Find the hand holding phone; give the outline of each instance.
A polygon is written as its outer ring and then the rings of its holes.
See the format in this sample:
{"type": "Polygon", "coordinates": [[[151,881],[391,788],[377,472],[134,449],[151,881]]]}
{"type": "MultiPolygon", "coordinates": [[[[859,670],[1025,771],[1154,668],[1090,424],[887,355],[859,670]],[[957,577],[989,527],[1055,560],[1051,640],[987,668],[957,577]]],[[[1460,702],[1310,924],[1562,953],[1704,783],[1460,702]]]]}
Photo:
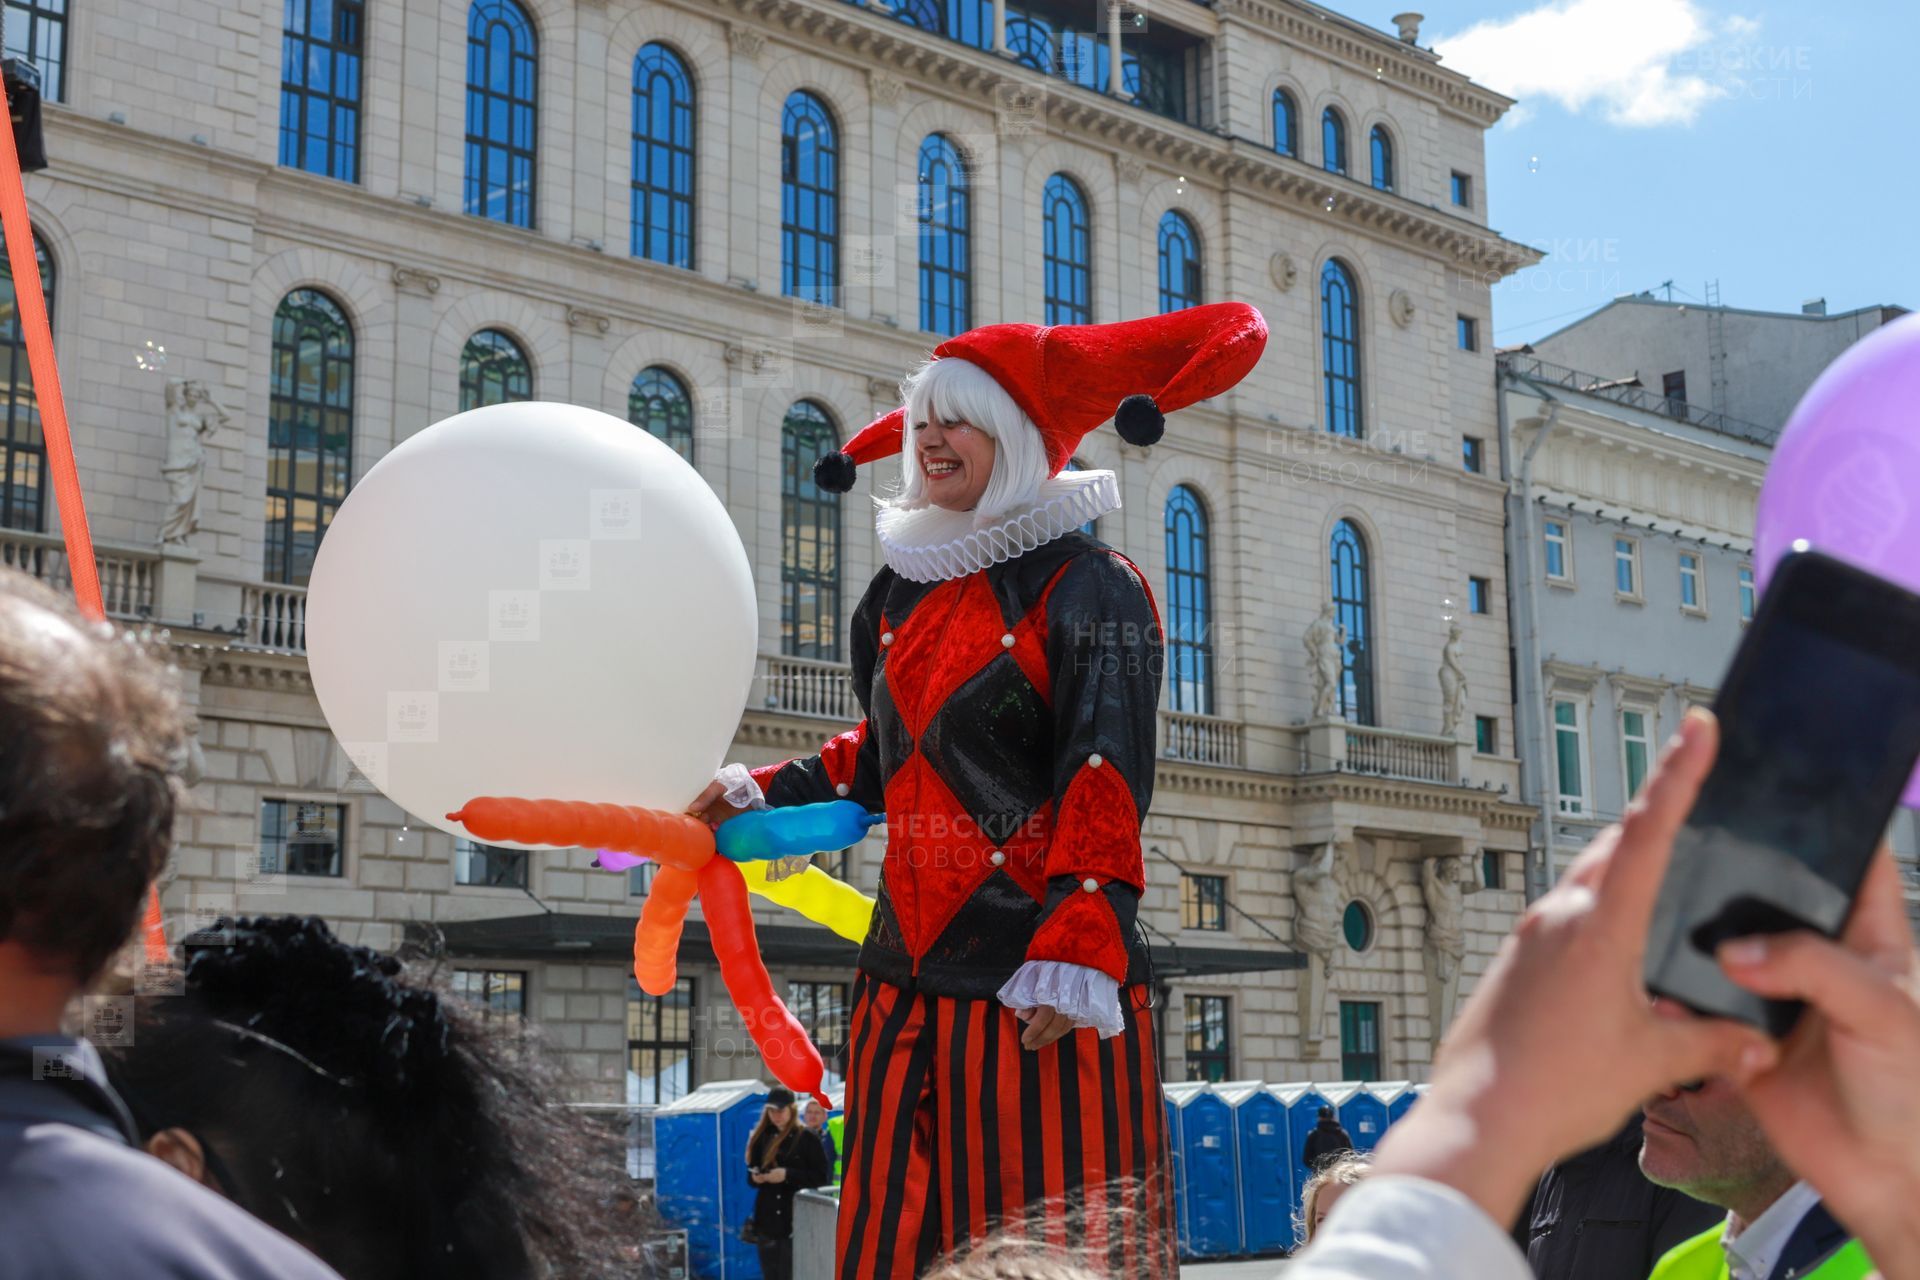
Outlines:
{"type": "Polygon", "coordinates": [[[1920,754],[1920,597],[1818,552],[1799,550],[1783,559],[1729,670],[1714,708],[1720,723],[1720,752],[1679,835],[1653,917],[1643,971],[1647,988],[1699,1011],[1753,1023],[1777,1037],[1791,1031],[1803,1008],[1798,1001],[1763,998],[1730,982],[1714,958],[1718,945],[1733,938],[1803,929],[1838,937],[1884,829],[1920,754]]]}

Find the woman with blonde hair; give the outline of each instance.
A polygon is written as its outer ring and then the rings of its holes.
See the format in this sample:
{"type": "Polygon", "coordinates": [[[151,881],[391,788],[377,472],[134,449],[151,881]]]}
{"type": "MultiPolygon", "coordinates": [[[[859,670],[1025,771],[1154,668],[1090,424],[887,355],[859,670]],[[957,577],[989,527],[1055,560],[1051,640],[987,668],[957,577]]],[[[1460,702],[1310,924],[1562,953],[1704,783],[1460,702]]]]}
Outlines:
{"type": "Polygon", "coordinates": [[[793,1092],[778,1086],[769,1092],[762,1116],[749,1137],[745,1156],[751,1182],[758,1188],[754,1209],[742,1235],[757,1247],[764,1280],[791,1280],[793,1199],[800,1190],[826,1185],[832,1176],[818,1138],[801,1123],[793,1092]]]}
{"type": "Polygon", "coordinates": [[[1311,1242],[1337,1199],[1348,1189],[1366,1177],[1370,1171],[1370,1162],[1364,1154],[1349,1150],[1330,1159],[1311,1176],[1305,1185],[1296,1219],[1296,1233],[1303,1245],[1311,1242]]]}

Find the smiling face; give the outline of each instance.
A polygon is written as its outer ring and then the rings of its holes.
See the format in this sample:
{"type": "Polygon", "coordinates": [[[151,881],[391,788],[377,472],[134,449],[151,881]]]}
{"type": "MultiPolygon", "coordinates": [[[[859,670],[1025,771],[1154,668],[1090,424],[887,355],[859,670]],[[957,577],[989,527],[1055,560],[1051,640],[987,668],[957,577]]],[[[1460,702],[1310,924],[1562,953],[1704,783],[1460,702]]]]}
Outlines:
{"type": "Polygon", "coordinates": [[[977,506],[993,473],[996,444],[992,436],[964,421],[942,422],[932,418],[912,426],[912,446],[924,478],[926,498],[932,505],[954,512],[970,511],[977,506]]]}
{"type": "Polygon", "coordinates": [[[1667,1090],[1644,1105],[1643,1145],[1639,1162],[1644,1175],[1655,1184],[1678,1189],[1697,1199],[1732,1210],[1747,1222],[1793,1184],[1794,1178],[1772,1150],[1753,1115],[1726,1081],[1712,1078],[1695,1090],[1667,1090]]]}

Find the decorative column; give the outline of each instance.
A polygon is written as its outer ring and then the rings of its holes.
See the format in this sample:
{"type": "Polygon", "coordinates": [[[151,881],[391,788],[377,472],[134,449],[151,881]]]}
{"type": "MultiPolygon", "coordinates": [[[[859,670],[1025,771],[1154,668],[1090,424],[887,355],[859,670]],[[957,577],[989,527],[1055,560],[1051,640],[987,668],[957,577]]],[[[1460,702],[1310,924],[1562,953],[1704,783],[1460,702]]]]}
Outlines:
{"type": "Polygon", "coordinates": [[[390,275],[395,287],[394,333],[401,348],[395,351],[393,390],[394,408],[391,421],[392,445],[396,445],[433,421],[429,361],[421,360],[409,344],[429,340],[434,328],[434,298],[442,286],[440,278],[430,272],[397,264],[390,275]]]}
{"type": "Polygon", "coordinates": [[[1105,0],[1108,12],[1108,30],[1107,34],[1110,68],[1108,92],[1115,97],[1125,96],[1121,47],[1121,16],[1123,5],[1120,0],[1105,0]]]}
{"type": "Polygon", "coordinates": [[[993,0],[993,21],[992,48],[995,53],[1004,54],[1008,52],[1006,40],[1006,0],[993,0]]]}

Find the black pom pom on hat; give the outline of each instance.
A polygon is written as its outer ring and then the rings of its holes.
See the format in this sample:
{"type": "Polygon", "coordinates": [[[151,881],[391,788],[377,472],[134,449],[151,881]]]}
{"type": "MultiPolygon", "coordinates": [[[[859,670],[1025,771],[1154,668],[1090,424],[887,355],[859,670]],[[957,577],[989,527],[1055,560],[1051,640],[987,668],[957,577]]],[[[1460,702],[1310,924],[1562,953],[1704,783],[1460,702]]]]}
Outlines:
{"type": "Polygon", "coordinates": [[[822,489],[837,493],[846,493],[852,489],[856,476],[856,464],[850,455],[841,450],[818,458],[813,471],[815,484],[822,489]]]}
{"type": "Polygon", "coordinates": [[[1151,446],[1160,440],[1164,433],[1165,417],[1151,396],[1144,394],[1134,394],[1126,397],[1119,406],[1114,416],[1115,429],[1127,443],[1143,447],[1151,446]]]}

